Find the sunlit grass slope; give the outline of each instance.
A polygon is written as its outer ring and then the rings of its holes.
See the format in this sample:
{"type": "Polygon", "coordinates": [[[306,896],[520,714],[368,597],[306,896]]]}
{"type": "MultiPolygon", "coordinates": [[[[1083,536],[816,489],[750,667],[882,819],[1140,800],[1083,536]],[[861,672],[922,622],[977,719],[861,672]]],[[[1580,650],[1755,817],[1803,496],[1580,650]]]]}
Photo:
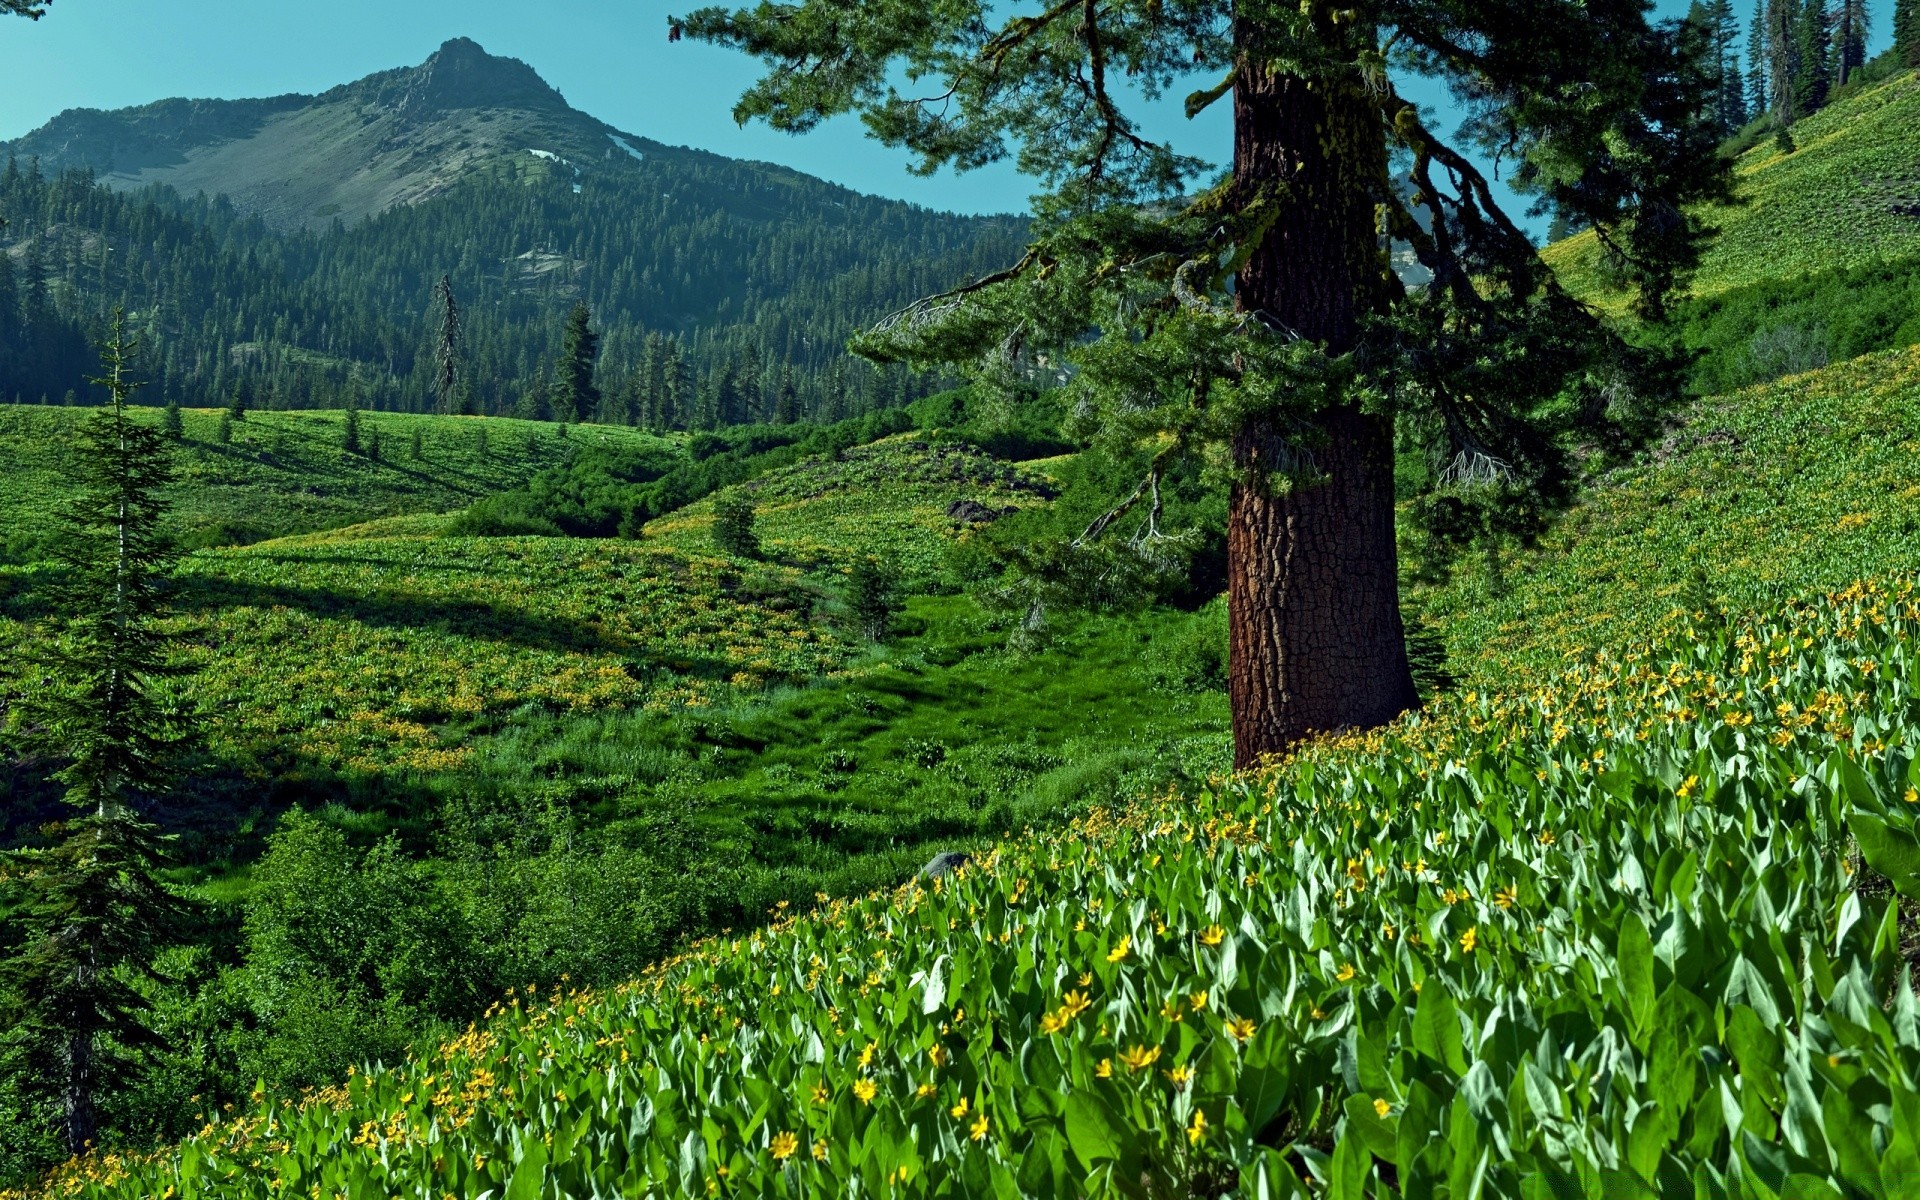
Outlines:
{"type": "MultiPolygon", "coordinates": [[[[864,649],[836,618],[832,579],[855,554],[879,551],[926,579],[962,526],[944,512],[959,497],[997,504],[1042,502],[1042,489],[1010,466],[970,450],[891,442],[883,449],[850,451],[844,460],[803,463],[750,486],[761,503],[766,562],[728,558],[712,547],[710,503],[659,523],[645,539],[443,538],[438,517],[418,514],[190,555],[182,562],[177,606],[199,670],[184,685],[186,697],[204,713],[209,749],[233,768],[281,779],[461,770],[473,759],[473,734],[537,714],[568,716],[702,708],[778,685],[813,680],[849,665],[864,649]]],[[[0,581],[16,595],[11,611],[0,609],[0,634],[32,618],[33,573],[17,570],[0,581]]],[[[551,426],[488,421],[494,447],[502,426],[552,438],[551,426]]],[[[277,413],[247,419],[259,434],[277,413]]],[[[575,429],[576,441],[603,432],[575,429]]]]}
{"type": "Polygon", "coordinates": [[[1010,841],[957,877],[777,915],[767,929],[707,942],[612,992],[514,996],[487,1022],[417,1060],[362,1072],[319,1095],[214,1117],[196,1138],[149,1159],[97,1158],[68,1170],[50,1190],[59,1196],[1112,1195],[1896,1196],[1920,1166],[1920,1009],[1903,969],[1899,913],[1845,856],[1850,835],[1904,888],[1915,888],[1920,597],[1908,583],[1866,584],[1717,633],[1699,628],[1644,653],[1582,659],[1514,694],[1457,693],[1387,732],[1328,743],[1263,774],[1010,841]]]}
{"type": "MultiPolygon", "coordinates": [[[[234,424],[229,444],[218,443],[219,410],[184,410],[184,437],[175,461],[181,478],[172,495],[176,533],[190,546],[249,542],[405,514],[442,513],[461,508],[479,497],[522,485],[540,468],[559,462],[567,446],[555,424],[501,419],[361,412],[363,450],[377,447],[378,459],[344,450],[344,412],[254,412],[234,424]],[[420,456],[414,456],[414,434],[420,437],[420,456]]],[[[66,485],[61,474],[77,426],[91,409],[0,405],[0,529],[23,549],[48,529],[66,485]]],[[[659,441],[639,431],[613,426],[570,429],[571,439],[609,439],[623,443],[659,441]]],[[[160,410],[142,409],[143,418],[158,424],[160,410]]]]}
{"type": "MultiPolygon", "coordinates": [[[[996,511],[1046,502],[1055,489],[1040,471],[998,460],[965,444],[931,444],[910,434],[847,450],[838,458],[807,461],[738,487],[756,506],[758,535],[769,557],[813,568],[847,563],[852,553],[875,554],[893,563],[907,586],[923,585],[938,572],[947,544],[965,525],[947,513],[956,501],[970,501],[996,511]]],[[[711,547],[713,501],[705,500],[649,524],[647,538],[690,549],[711,547]]]]}
{"type": "Polygon", "coordinates": [[[1733,613],[1770,608],[1786,598],[1885,571],[1920,570],[1920,349],[1882,353],[1699,402],[1680,427],[1641,464],[1600,479],[1534,550],[1501,554],[1497,569],[1480,560],[1461,563],[1447,586],[1411,589],[1408,607],[1445,636],[1456,671],[1497,683],[1520,671],[1552,670],[1566,654],[1637,644],[1711,602],[1733,613]]]}
{"type": "MultiPolygon", "coordinates": [[[[1738,205],[1713,209],[1706,218],[1718,231],[1692,284],[1695,295],[1709,296],[1761,280],[1782,279],[1920,253],[1920,76],[1907,72],[1824,109],[1792,127],[1797,150],[1783,154],[1770,138],[1744,153],[1736,165],[1738,205]]],[[[1603,304],[1617,304],[1625,298],[1606,283],[1598,242],[1590,231],[1549,247],[1545,256],[1573,292],[1603,304]]]]}

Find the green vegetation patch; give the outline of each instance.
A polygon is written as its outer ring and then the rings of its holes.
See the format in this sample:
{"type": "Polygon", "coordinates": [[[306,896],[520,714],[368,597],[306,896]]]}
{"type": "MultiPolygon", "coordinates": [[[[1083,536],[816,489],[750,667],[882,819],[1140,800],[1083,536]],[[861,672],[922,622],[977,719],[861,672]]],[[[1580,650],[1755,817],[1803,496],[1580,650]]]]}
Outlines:
{"type": "MultiPolygon", "coordinates": [[[[1784,154],[1770,138],[1743,153],[1736,165],[1738,204],[1703,214],[1718,231],[1692,283],[1694,294],[1706,296],[1767,279],[1786,279],[1920,253],[1920,77],[1908,71],[1821,110],[1792,126],[1797,150],[1784,154]]],[[[1546,256],[1569,290],[1603,304],[1621,304],[1625,295],[1609,282],[1595,234],[1586,231],[1549,248],[1546,256]]]]}
{"type": "Polygon", "coordinates": [[[1414,587],[1406,597],[1410,613],[1445,637],[1455,669],[1497,684],[1517,671],[1550,670],[1595,648],[1641,646],[1674,623],[1717,608],[1729,612],[1766,611],[1790,598],[1878,572],[1920,569],[1920,353],[1910,349],[1880,354],[1701,402],[1644,463],[1600,479],[1535,549],[1462,565],[1444,586],[1414,587]]]}
{"type": "MultiPolygon", "coordinates": [[[[541,468],[560,462],[570,445],[552,424],[517,420],[360,412],[363,454],[344,450],[344,411],[249,412],[243,421],[229,422],[230,441],[219,441],[222,410],[182,410],[184,436],[175,460],[181,478],[172,490],[172,524],[186,547],[243,544],[398,515],[448,512],[505,489],[521,487],[541,468]]],[[[25,405],[0,405],[0,557],[26,562],[42,548],[55,506],[68,490],[62,474],[77,423],[94,411],[25,405]]],[[[619,426],[569,430],[574,443],[669,448],[670,442],[619,426]]],[[[162,412],[139,410],[157,426],[162,412]]]]}
{"type": "MultiPolygon", "coordinates": [[[[930,442],[908,435],[804,462],[739,486],[737,491],[755,506],[755,529],[767,557],[813,570],[838,569],[855,553],[879,555],[897,571],[905,587],[927,588],[941,572],[949,544],[969,530],[1019,510],[1044,505],[1057,491],[1043,475],[991,457],[967,444],[930,442]]],[[[705,500],[647,525],[646,537],[691,550],[712,546],[713,502],[705,500]]]]}
{"type": "Polygon", "coordinates": [[[93,1158],[67,1168],[51,1196],[258,1195],[271,1177],[288,1194],[663,1195],[1317,1194],[1479,1188],[1497,1195],[1733,1194],[1725,1181],[1764,1180],[1772,1194],[1893,1194],[1920,1160],[1920,1005],[1903,970],[1899,906],[1844,858],[1851,837],[1900,890],[1920,896],[1914,796],[1920,594],[1905,585],[1867,585],[1725,631],[1696,628],[1648,653],[1582,660],[1526,694],[1458,694],[1385,732],[1326,744],[1265,774],[1014,841],[955,875],[779,917],[765,930],[703,943],[611,992],[513,993],[487,1022],[413,1060],[354,1073],[342,1086],[216,1118],[196,1137],[147,1159],[93,1158]]]}

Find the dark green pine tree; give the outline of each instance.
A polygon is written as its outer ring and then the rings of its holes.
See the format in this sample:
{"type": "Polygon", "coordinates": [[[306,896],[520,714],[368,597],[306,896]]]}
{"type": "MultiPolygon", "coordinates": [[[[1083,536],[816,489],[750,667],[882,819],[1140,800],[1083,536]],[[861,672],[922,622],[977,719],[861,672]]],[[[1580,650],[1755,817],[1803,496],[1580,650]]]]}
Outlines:
{"type": "Polygon", "coordinates": [[[1773,110],[1770,76],[1766,16],[1768,0],[1756,0],[1754,12],[1749,25],[1746,54],[1747,111],[1751,120],[1767,114],[1773,110]]]}
{"type": "Polygon", "coordinates": [[[169,399],[163,410],[161,431],[164,436],[173,441],[181,441],[184,436],[184,424],[181,410],[176,400],[169,399]]]}
{"type": "Polygon", "coordinates": [[[154,693],[154,683],[179,671],[166,621],[164,583],[174,553],[160,526],[167,508],[162,491],[173,479],[170,448],[160,432],[133,421],[125,403],[135,384],[126,376],[132,345],[116,312],[104,354],[109,403],[82,427],[75,457],[76,497],[64,513],[56,555],[62,569],[47,598],[56,623],[32,656],[40,676],[20,702],[20,719],[36,747],[61,765],[54,773],[76,815],[52,829],[54,845],[12,853],[3,907],[12,911],[17,947],[0,966],[0,1000],[6,1018],[0,1053],[41,1080],[58,1108],[66,1148],[76,1155],[98,1140],[101,1093],[125,1085],[139,1068],[134,1052],[154,1042],[135,981],[151,976],[152,950],[180,919],[184,906],[159,883],[163,843],[135,807],[158,797],[167,782],[167,762],[183,735],[181,721],[154,693]]]}
{"type": "Polygon", "coordinates": [[[1866,0],[1839,0],[1833,14],[1833,60],[1832,83],[1835,88],[1847,86],[1854,74],[1866,63],[1866,42],[1870,27],[1870,13],[1866,0]]]}
{"type": "Polygon", "coordinates": [[[1793,89],[1793,111],[1796,120],[1812,114],[1825,105],[1830,87],[1830,70],[1832,65],[1830,16],[1823,0],[1800,0],[1794,16],[1793,89]]]}
{"type": "Polygon", "coordinates": [[[1898,62],[1907,67],[1920,67],[1920,0],[1895,0],[1893,19],[1894,53],[1898,62]]]}
{"type": "Polygon", "coordinates": [[[234,422],[245,421],[250,402],[250,388],[243,377],[234,384],[227,412],[234,422]]]}
{"type": "Polygon", "coordinates": [[[356,397],[350,396],[343,423],[342,448],[348,454],[359,455],[364,451],[359,408],[356,397]]]}
{"type": "Polygon", "coordinates": [[[1414,0],[1264,4],[1233,0],[1022,7],[799,0],[739,8],[707,7],[669,23],[671,31],[744,49],[767,66],[733,112],[796,133],[848,112],[926,171],[1013,159],[1042,181],[1024,256],[974,283],[908,307],[855,341],[861,354],[924,368],[967,363],[981,385],[1015,396],[1042,372],[1070,367],[1068,397],[1100,444],[1142,467],[1138,487],[1058,554],[1099,579],[1103,556],[1162,552],[1160,485],[1170,471],[1216,462],[1227,490],[1230,697],[1237,764],[1246,767],[1318,730],[1375,727],[1417,703],[1399,607],[1394,470],[1397,445],[1422,444],[1443,467],[1441,489],[1418,501],[1417,512],[1518,533],[1570,496],[1576,447],[1633,444],[1677,393],[1671,376],[1562,290],[1470,156],[1430,128],[1392,69],[1400,67],[1479,98],[1467,135],[1517,165],[1511,180],[1542,204],[1594,228],[1649,315],[1660,316],[1706,236],[1694,202],[1729,195],[1729,166],[1718,158],[1708,46],[1686,25],[1654,25],[1645,3],[1568,5],[1561,0],[1414,0]],[[1186,99],[1188,114],[1230,103],[1234,148],[1228,176],[1147,135],[1135,99],[1196,75],[1212,81],[1186,99]],[[1409,291],[1380,251],[1383,231],[1408,246],[1435,282],[1409,291]]]}
{"type": "Polygon", "coordinates": [[[434,287],[434,297],[440,309],[440,319],[434,346],[434,392],[437,412],[449,414],[459,411],[459,360],[460,316],[449,276],[444,275],[434,287]]]}
{"type": "Polygon", "coordinates": [[[755,527],[757,515],[753,502],[738,490],[731,490],[716,497],[713,503],[713,516],[712,537],[715,548],[722,553],[743,558],[754,559],[759,557],[761,548],[755,527]]]}
{"type": "Polygon", "coordinates": [[[778,424],[791,424],[799,421],[800,409],[798,393],[790,370],[783,367],[780,372],[775,391],[772,416],[774,422],[778,424]]]}
{"type": "Polygon", "coordinates": [[[897,572],[875,556],[864,555],[855,560],[849,574],[845,601],[850,615],[862,636],[874,642],[887,638],[899,609],[896,581],[897,572]]]}
{"type": "Polygon", "coordinates": [[[569,313],[563,333],[563,344],[552,396],[552,403],[555,419],[565,422],[583,423],[592,419],[600,406],[600,393],[594,382],[595,364],[598,352],[598,336],[591,327],[591,314],[586,303],[576,303],[569,313]]]}
{"type": "Polygon", "coordinates": [[[0,0],[0,12],[24,16],[36,20],[43,14],[52,0],[0,0]]]}

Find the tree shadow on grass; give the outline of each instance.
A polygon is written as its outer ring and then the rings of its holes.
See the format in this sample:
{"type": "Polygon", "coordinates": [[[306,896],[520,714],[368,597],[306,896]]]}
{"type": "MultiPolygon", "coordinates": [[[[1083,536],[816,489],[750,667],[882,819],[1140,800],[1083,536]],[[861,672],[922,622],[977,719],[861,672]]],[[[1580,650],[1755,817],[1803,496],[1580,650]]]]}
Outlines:
{"type": "Polygon", "coordinates": [[[388,593],[345,593],[324,589],[260,583],[215,576],[194,576],[181,580],[174,606],[187,616],[210,616],[224,609],[243,607],[295,609],[314,616],[344,619],[380,629],[425,630],[492,642],[508,643],[535,650],[632,656],[640,648],[592,622],[538,615],[478,601],[413,597],[388,593]]]}

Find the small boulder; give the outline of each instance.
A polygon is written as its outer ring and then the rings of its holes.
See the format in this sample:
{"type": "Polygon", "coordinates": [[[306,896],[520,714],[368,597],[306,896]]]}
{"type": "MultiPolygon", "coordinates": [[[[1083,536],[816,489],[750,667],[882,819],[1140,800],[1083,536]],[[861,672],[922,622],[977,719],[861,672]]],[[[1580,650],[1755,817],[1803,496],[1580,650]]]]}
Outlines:
{"type": "Polygon", "coordinates": [[[963,499],[955,501],[948,506],[946,513],[950,519],[967,524],[976,525],[990,522],[1001,516],[1002,512],[973,499],[963,499]]]}
{"type": "Polygon", "coordinates": [[[936,879],[952,873],[970,861],[970,855],[963,852],[943,852],[932,859],[920,872],[922,877],[928,879],[936,879]]]}

